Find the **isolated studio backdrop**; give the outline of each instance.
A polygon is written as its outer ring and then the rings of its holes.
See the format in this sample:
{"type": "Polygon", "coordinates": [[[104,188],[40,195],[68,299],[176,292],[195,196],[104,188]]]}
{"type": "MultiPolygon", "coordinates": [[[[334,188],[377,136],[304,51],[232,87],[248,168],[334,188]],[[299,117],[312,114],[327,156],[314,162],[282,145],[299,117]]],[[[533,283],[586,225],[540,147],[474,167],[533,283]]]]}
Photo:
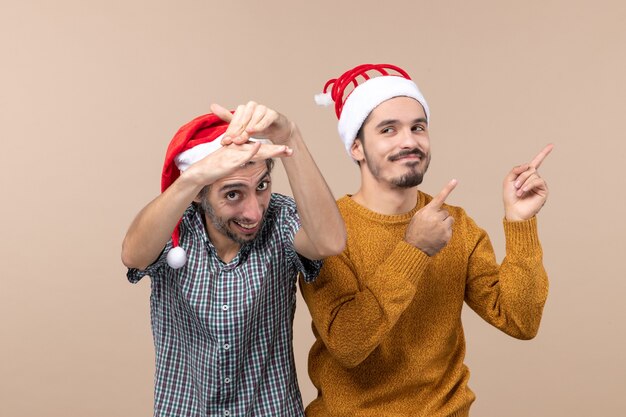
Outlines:
{"type": "MultiPolygon", "coordinates": [[[[485,324],[468,308],[464,314],[472,388],[478,395],[472,414],[483,416],[563,416],[626,415],[623,398],[626,367],[624,237],[626,233],[623,165],[626,153],[623,124],[626,99],[626,7],[622,1],[414,1],[262,1],[46,1],[24,0],[0,5],[0,44],[3,64],[0,71],[1,203],[0,352],[0,417],[149,416],[152,412],[154,356],[149,319],[149,279],[131,286],[119,257],[122,238],[135,213],[158,193],[162,161],[168,141],[182,123],[208,111],[211,101],[232,107],[251,98],[283,112],[298,123],[311,150],[336,197],[357,191],[359,171],[349,160],[339,141],[333,109],[317,107],[312,100],[326,80],[361,62],[394,63],[408,70],[423,91],[432,109],[431,138],[434,157],[422,188],[434,194],[452,177],[460,181],[448,201],[461,206],[490,234],[500,260],[503,255],[501,181],[512,166],[527,161],[551,141],[556,147],[540,169],[552,192],[538,219],[551,288],[538,338],[525,342],[514,340],[485,324]]],[[[306,356],[313,339],[306,305],[299,299],[294,340],[300,385],[306,404],[316,395],[306,373],[306,356]]],[[[290,194],[284,171],[277,163],[273,190],[290,194]]]]}

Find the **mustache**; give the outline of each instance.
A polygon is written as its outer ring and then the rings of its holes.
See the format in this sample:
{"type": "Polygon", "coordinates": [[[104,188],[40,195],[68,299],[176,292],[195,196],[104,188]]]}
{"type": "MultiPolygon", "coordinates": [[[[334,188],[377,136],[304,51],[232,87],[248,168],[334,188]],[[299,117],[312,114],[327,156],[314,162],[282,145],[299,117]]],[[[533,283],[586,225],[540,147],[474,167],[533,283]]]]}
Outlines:
{"type": "Polygon", "coordinates": [[[403,157],[410,155],[416,155],[420,157],[421,159],[425,159],[426,158],[426,154],[424,152],[417,148],[412,148],[414,149],[409,149],[403,150],[395,154],[390,156],[388,159],[391,161],[395,161],[403,157]]]}

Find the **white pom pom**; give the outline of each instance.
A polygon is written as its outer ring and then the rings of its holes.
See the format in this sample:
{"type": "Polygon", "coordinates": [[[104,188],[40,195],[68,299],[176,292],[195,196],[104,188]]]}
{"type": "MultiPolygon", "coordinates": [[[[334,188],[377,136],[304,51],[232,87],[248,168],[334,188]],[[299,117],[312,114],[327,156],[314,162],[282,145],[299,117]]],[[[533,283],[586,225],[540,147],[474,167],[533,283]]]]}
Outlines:
{"type": "Polygon", "coordinates": [[[178,269],[185,265],[187,259],[185,250],[178,246],[173,248],[168,252],[167,257],[167,262],[170,267],[174,269],[178,269]]]}
{"type": "Polygon", "coordinates": [[[321,94],[316,94],[314,97],[316,104],[320,106],[330,106],[333,102],[332,97],[330,93],[319,93],[321,94]]]}

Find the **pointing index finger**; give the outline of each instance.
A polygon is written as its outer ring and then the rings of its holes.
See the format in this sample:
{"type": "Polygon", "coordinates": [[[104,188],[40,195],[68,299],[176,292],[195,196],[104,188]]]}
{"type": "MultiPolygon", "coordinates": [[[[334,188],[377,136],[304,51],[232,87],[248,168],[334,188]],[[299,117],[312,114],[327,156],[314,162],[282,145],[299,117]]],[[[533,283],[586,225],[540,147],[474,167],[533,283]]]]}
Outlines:
{"type": "Polygon", "coordinates": [[[548,144],[540,153],[536,155],[534,159],[530,162],[530,166],[534,167],[536,170],[541,165],[543,161],[548,155],[552,150],[554,146],[553,144],[548,144]]]}
{"type": "Polygon", "coordinates": [[[220,104],[218,104],[214,103],[210,105],[210,111],[224,121],[229,122],[233,119],[233,116],[231,112],[227,109],[219,105],[220,104]]]}
{"type": "Polygon", "coordinates": [[[438,195],[433,198],[429,205],[438,209],[441,207],[449,195],[455,188],[458,182],[456,179],[452,179],[441,191],[438,195]]]}

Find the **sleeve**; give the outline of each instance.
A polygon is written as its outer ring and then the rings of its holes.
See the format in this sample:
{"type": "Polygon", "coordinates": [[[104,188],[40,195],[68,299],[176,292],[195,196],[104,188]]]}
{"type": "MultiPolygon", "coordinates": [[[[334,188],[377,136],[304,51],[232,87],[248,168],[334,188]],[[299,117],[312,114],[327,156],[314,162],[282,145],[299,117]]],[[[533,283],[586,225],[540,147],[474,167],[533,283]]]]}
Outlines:
{"type": "Polygon", "coordinates": [[[127,272],[127,278],[132,284],[139,282],[143,277],[147,275],[151,277],[157,277],[162,268],[167,264],[166,262],[167,254],[172,246],[172,241],[170,240],[165,247],[155,262],[148,266],[145,270],[141,270],[133,268],[129,268],[127,272]]]}
{"type": "Polygon", "coordinates": [[[501,265],[497,264],[491,243],[486,233],[471,221],[477,238],[469,259],[465,301],[476,313],[493,326],[518,339],[530,339],[537,335],[548,290],[548,278],[542,262],[543,254],[538,237],[536,216],[526,221],[512,222],[504,221],[504,227],[506,243],[506,255],[501,265]]]}
{"type": "Polygon", "coordinates": [[[412,301],[420,285],[424,285],[425,280],[421,280],[425,275],[430,259],[426,254],[401,240],[390,254],[370,277],[358,277],[357,269],[348,256],[346,250],[340,255],[327,258],[317,280],[310,284],[300,285],[303,296],[309,308],[315,328],[332,356],[346,368],[355,367],[367,358],[394,326],[401,315],[412,301]]]}
{"type": "Polygon", "coordinates": [[[301,227],[301,222],[298,214],[296,205],[294,199],[284,196],[279,196],[280,202],[282,208],[281,219],[281,231],[284,241],[285,250],[288,258],[295,266],[296,270],[302,274],[306,282],[313,282],[319,274],[322,264],[322,260],[311,260],[297,253],[294,246],[294,239],[296,234],[301,227]]]}

